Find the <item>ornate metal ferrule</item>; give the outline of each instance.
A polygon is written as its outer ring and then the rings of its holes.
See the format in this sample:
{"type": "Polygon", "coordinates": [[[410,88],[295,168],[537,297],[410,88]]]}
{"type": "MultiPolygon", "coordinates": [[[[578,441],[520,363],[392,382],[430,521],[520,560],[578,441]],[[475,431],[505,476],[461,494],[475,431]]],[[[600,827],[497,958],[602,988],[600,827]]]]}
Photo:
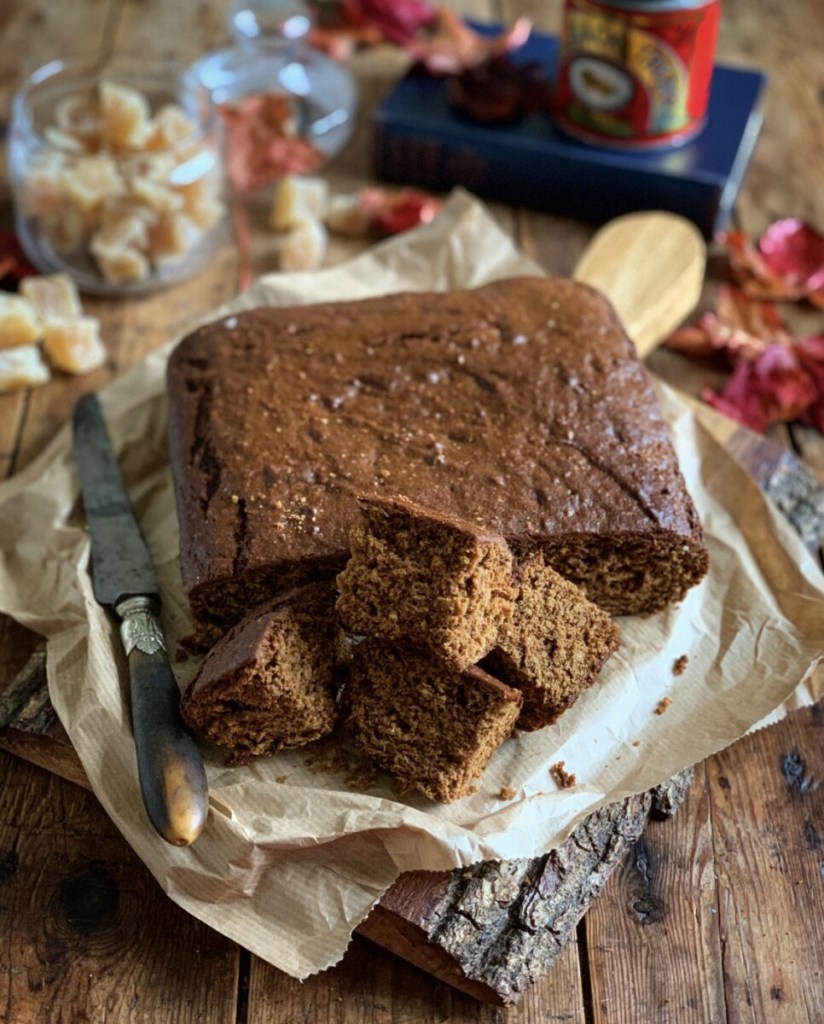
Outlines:
{"type": "Polygon", "coordinates": [[[127,657],[135,648],[148,656],[165,649],[165,643],[152,599],[147,597],[131,597],[116,605],[116,612],[122,619],[120,630],[127,657]]]}

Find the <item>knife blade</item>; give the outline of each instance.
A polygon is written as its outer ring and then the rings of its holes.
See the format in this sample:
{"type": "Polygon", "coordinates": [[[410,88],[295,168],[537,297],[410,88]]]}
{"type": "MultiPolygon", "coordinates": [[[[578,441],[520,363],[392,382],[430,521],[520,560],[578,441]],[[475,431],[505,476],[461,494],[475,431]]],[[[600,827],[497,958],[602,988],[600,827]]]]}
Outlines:
{"type": "Polygon", "coordinates": [[[132,721],[140,787],[146,812],[155,829],[169,844],[187,847],[201,833],[208,810],[208,789],[202,759],[194,739],[182,720],[179,709],[180,693],[168,659],[159,617],[160,595],[150,552],[137,524],[105,423],[98,395],[88,394],[76,403],[73,418],[74,446],[82,496],[91,539],[93,589],[98,603],[111,608],[120,621],[120,631],[129,666],[132,721]]]}

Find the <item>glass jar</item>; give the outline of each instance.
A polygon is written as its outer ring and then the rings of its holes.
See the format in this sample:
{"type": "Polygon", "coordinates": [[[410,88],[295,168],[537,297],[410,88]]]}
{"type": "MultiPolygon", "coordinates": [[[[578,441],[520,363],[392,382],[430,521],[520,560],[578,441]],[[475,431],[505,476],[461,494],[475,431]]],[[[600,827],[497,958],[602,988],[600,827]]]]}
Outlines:
{"type": "Polygon", "coordinates": [[[67,272],[82,290],[98,294],[139,294],[187,278],[200,268],[222,243],[226,232],[225,183],[218,118],[209,96],[190,73],[167,64],[159,67],[113,65],[104,71],[56,60],[33,73],[13,99],[9,141],[9,171],[15,203],[16,229],[29,260],[44,273],[67,272]]]}
{"type": "MultiPolygon", "coordinates": [[[[229,112],[250,98],[283,101],[282,125],[273,127],[287,144],[290,139],[305,148],[297,154],[296,162],[308,162],[309,166],[290,168],[286,152],[284,170],[315,169],[342,149],[353,132],[357,99],[356,87],[349,70],[308,44],[312,21],[306,5],[295,0],[235,0],[229,12],[229,27],[234,40],[233,46],[208,54],[193,65],[192,70],[200,84],[207,89],[218,107],[229,112]],[[308,146],[317,158],[314,162],[308,154],[308,146]]],[[[270,103],[270,112],[277,107],[270,103]]]]}

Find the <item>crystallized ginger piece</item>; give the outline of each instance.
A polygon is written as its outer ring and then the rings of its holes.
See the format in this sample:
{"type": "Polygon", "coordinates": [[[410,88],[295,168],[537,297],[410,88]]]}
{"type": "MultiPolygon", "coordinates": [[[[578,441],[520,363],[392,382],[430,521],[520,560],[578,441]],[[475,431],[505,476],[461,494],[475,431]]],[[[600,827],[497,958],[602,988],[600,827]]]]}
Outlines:
{"type": "Polygon", "coordinates": [[[313,220],[304,220],[286,235],[281,246],[279,257],[279,263],[281,271],[306,271],[316,269],[320,266],[325,255],[328,237],[325,227],[321,222],[313,220]]]}
{"type": "Polygon", "coordinates": [[[23,184],[22,208],[25,213],[32,216],[40,216],[57,210],[65,201],[62,184],[66,163],[64,155],[51,151],[44,151],[35,159],[23,184]]]}
{"type": "Polygon", "coordinates": [[[279,231],[288,230],[296,227],[303,221],[309,220],[316,221],[323,219],[328,201],[329,190],[326,182],[321,179],[286,174],[277,184],[270,216],[270,226],[279,231]]]}
{"type": "Polygon", "coordinates": [[[332,196],[324,217],[324,221],[331,232],[348,237],[363,237],[370,231],[371,221],[361,203],[360,198],[357,194],[332,196]]]}
{"type": "Polygon", "coordinates": [[[150,125],[149,133],[144,144],[146,148],[152,150],[168,148],[185,139],[194,135],[196,128],[195,124],[182,108],[174,104],[168,104],[157,111],[150,125]]]}
{"type": "Polygon", "coordinates": [[[155,219],[152,213],[139,206],[125,204],[110,207],[104,210],[100,222],[99,230],[92,236],[90,249],[94,253],[100,250],[109,250],[129,247],[144,251],[148,244],[148,225],[155,219]]]}
{"type": "Polygon", "coordinates": [[[55,117],[56,127],[66,135],[75,138],[90,150],[100,149],[103,121],[99,102],[90,95],[79,93],[67,96],[58,101],[55,108],[55,117]]]}
{"type": "Polygon", "coordinates": [[[52,378],[48,367],[43,360],[38,345],[25,345],[0,352],[0,392],[8,392],[45,384],[52,378]]]}
{"type": "Polygon", "coordinates": [[[78,159],[66,169],[62,177],[62,186],[64,194],[82,213],[96,209],[105,201],[122,195],[125,190],[124,183],[113,160],[107,155],[99,154],[78,159]]]}
{"type": "Polygon", "coordinates": [[[100,271],[105,280],[111,283],[120,283],[143,280],[148,276],[150,269],[149,263],[145,255],[137,249],[129,246],[109,248],[99,245],[92,244],[90,248],[100,271]]]}
{"type": "Polygon", "coordinates": [[[184,199],[179,193],[168,187],[144,177],[134,177],[131,182],[131,192],[134,198],[144,203],[150,210],[160,213],[171,213],[179,211],[184,206],[184,199]]]}
{"type": "Polygon", "coordinates": [[[21,296],[7,293],[0,291],[0,349],[4,350],[27,345],[38,340],[41,334],[40,326],[34,308],[28,300],[21,296]]]}
{"type": "Polygon", "coordinates": [[[150,114],[148,102],[143,94],[131,88],[111,82],[103,82],[100,87],[100,100],[103,123],[103,147],[115,152],[141,149],[150,133],[150,114]]]}
{"type": "Polygon", "coordinates": [[[47,276],[33,276],[22,279],[19,286],[19,293],[31,303],[37,317],[41,322],[50,317],[74,317],[82,315],[82,307],[78,291],[72,279],[65,274],[59,273],[47,276]]]}
{"type": "Polygon", "coordinates": [[[183,212],[199,227],[204,230],[212,226],[222,214],[224,207],[219,196],[219,178],[213,173],[207,173],[192,181],[176,187],[175,191],[183,198],[183,212]]]}
{"type": "Polygon", "coordinates": [[[51,317],[46,320],[44,326],[43,348],[52,365],[59,369],[72,374],[85,374],[103,365],[106,357],[106,350],[99,336],[100,321],[93,317],[80,316],[71,318],[61,317],[51,317]]]}
{"type": "Polygon", "coordinates": [[[71,252],[77,249],[87,240],[90,228],[89,216],[84,214],[74,206],[65,203],[63,206],[41,217],[41,226],[50,243],[57,252],[71,252]]]}
{"type": "Polygon", "coordinates": [[[86,152],[86,147],[81,139],[58,128],[51,126],[47,126],[44,131],[44,138],[53,148],[77,155],[86,152]]]}
{"type": "Polygon", "coordinates": [[[200,236],[201,232],[188,216],[182,213],[160,214],[155,224],[151,225],[149,229],[149,253],[153,261],[162,261],[178,257],[189,251],[200,236]]]}

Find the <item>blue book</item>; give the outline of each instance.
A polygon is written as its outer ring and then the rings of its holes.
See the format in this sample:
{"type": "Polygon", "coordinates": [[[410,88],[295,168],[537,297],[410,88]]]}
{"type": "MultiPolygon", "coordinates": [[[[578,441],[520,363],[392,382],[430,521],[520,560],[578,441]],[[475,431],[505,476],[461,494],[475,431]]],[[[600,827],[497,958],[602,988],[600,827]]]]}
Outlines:
{"type": "MultiPolygon", "coordinates": [[[[515,123],[489,125],[471,121],[452,109],[447,101],[445,80],[413,71],[401,80],[374,114],[373,124],[374,168],[379,179],[445,192],[460,184],[480,197],[600,223],[619,215],[640,209],[661,209],[676,212],[692,220],[707,238],[726,226],[762,125],[759,100],[767,78],[762,72],[719,66],[714,70],[706,125],[699,135],[679,147],[651,152],[606,149],[574,141],[554,127],[548,114],[532,114],[515,123]]],[[[539,62],[554,82],[559,40],[535,32],[511,58],[518,63],[539,62]]]]}

